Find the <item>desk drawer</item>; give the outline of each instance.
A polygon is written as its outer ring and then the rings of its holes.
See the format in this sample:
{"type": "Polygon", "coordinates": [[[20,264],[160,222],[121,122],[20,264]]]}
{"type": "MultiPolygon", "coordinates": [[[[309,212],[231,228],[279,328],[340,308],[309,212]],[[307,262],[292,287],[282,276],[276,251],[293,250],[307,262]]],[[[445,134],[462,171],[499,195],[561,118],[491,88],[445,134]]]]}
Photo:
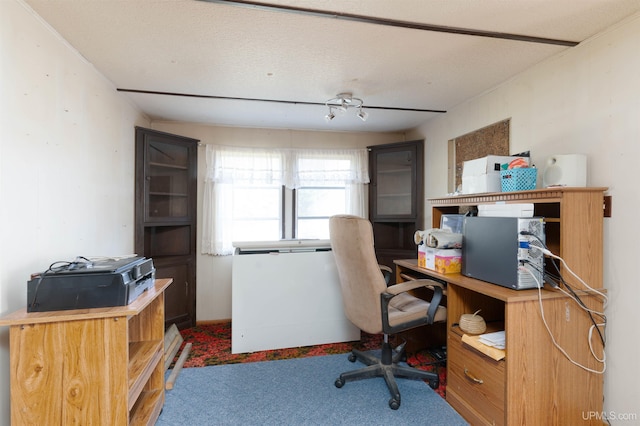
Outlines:
{"type": "Polygon", "coordinates": [[[447,354],[448,359],[447,368],[447,393],[451,392],[453,397],[470,412],[481,417],[484,423],[491,425],[504,425],[505,389],[505,368],[504,361],[496,361],[463,344],[459,335],[449,332],[447,354]]]}

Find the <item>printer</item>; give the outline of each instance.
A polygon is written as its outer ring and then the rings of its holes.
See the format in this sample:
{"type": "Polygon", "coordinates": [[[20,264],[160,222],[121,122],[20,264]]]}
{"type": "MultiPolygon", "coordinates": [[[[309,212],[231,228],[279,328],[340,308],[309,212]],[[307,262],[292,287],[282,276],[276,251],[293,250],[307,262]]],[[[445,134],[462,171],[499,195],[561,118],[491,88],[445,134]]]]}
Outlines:
{"type": "Polygon", "coordinates": [[[149,288],[154,285],[155,275],[155,270],[152,259],[141,257],[128,257],[124,258],[102,258],[98,260],[87,259],[70,262],[59,262],[62,266],[55,267],[56,263],[44,272],[32,274],[27,284],[27,312],[37,312],[121,306],[128,305],[149,288]]]}

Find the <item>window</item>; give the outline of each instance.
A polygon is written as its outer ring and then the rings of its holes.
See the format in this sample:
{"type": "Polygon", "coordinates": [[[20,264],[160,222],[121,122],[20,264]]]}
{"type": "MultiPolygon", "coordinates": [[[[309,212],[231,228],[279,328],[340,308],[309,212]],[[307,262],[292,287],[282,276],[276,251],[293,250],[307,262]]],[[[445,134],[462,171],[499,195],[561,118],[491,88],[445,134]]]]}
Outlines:
{"type": "Polygon", "coordinates": [[[303,187],[296,190],[296,200],[294,238],[307,239],[329,239],[329,230],[328,223],[329,219],[333,214],[347,213],[346,198],[346,189],[343,185],[342,187],[303,187]]]}
{"type": "Polygon", "coordinates": [[[347,213],[365,216],[365,185],[368,181],[367,150],[311,150],[222,147],[207,145],[207,164],[203,208],[203,252],[209,254],[224,255],[233,253],[233,241],[271,241],[283,238],[328,238],[328,218],[334,214],[347,213]]]}
{"type": "Polygon", "coordinates": [[[282,237],[282,189],[280,185],[257,185],[251,186],[235,185],[232,193],[233,219],[233,241],[249,241],[276,240],[282,237]]]}

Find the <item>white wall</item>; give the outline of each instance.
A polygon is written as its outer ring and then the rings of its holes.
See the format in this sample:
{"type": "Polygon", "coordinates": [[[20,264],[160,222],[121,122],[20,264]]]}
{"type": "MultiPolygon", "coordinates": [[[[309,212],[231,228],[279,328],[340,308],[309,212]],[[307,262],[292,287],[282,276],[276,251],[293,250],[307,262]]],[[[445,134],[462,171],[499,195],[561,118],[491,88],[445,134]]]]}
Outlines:
{"type": "MultiPolygon", "coordinates": [[[[640,288],[635,267],[640,257],[638,215],[640,208],[640,191],[637,186],[638,160],[640,156],[640,30],[640,14],[606,32],[536,66],[493,90],[454,108],[444,115],[429,121],[407,136],[426,139],[426,198],[443,196],[447,191],[447,141],[456,137],[506,118],[511,118],[511,153],[531,150],[533,162],[541,167],[550,154],[583,153],[588,155],[588,185],[608,187],[613,200],[613,216],[605,220],[604,243],[604,282],[609,294],[607,338],[607,369],[605,375],[605,411],[617,416],[611,424],[640,424],[640,346],[638,342],[640,318],[640,288]],[[635,415],[635,421],[623,421],[626,414],[635,415]]],[[[430,223],[430,209],[427,202],[425,223],[430,223]]]]}
{"type": "MultiPolygon", "coordinates": [[[[205,165],[204,144],[251,146],[320,148],[324,147],[347,148],[358,148],[385,143],[405,141],[403,133],[352,133],[251,129],[220,127],[170,122],[153,122],[151,127],[157,130],[199,139],[203,145],[198,152],[198,212],[202,212],[202,200],[204,188],[205,165]]],[[[197,287],[196,314],[198,322],[231,319],[231,278],[232,256],[214,256],[201,254],[201,240],[198,236],[197,247],[197,287]]],[[[198,213],[197,229],[202,230],[202,217],[198,213]]]]}
{"type": "MultiPolygon", "coordinates": [[[[21,1],[1,0],[0,5],[0,118],[0,242],[0,316],[26,306],[26,283],[31,273],[44,270],[55,260],[72,260],[77,256],[126,254],[133,251],[134,195],[134,125],[149,125],[149,121],[116,92],[115,87],[63,41],[26,6],[21,1]]],[[[0,327],[0,425],[9,425],[9,327],[0,327]]]]}

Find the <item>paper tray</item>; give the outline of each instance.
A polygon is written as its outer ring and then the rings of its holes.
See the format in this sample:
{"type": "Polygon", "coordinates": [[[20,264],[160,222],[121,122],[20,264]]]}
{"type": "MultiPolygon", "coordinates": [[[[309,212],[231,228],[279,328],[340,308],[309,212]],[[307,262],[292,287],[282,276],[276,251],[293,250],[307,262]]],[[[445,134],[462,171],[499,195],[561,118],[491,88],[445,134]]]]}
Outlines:
{"type": "Polygon", "coordinates": [[[479,341],[479,336],[471,336],[464,333],[462,337],[462,342],[472,347],[482,353],[497,361],[499,361],[505,358],[506,352],[505,350],[499,349],[485,345],[479,341]]]}

